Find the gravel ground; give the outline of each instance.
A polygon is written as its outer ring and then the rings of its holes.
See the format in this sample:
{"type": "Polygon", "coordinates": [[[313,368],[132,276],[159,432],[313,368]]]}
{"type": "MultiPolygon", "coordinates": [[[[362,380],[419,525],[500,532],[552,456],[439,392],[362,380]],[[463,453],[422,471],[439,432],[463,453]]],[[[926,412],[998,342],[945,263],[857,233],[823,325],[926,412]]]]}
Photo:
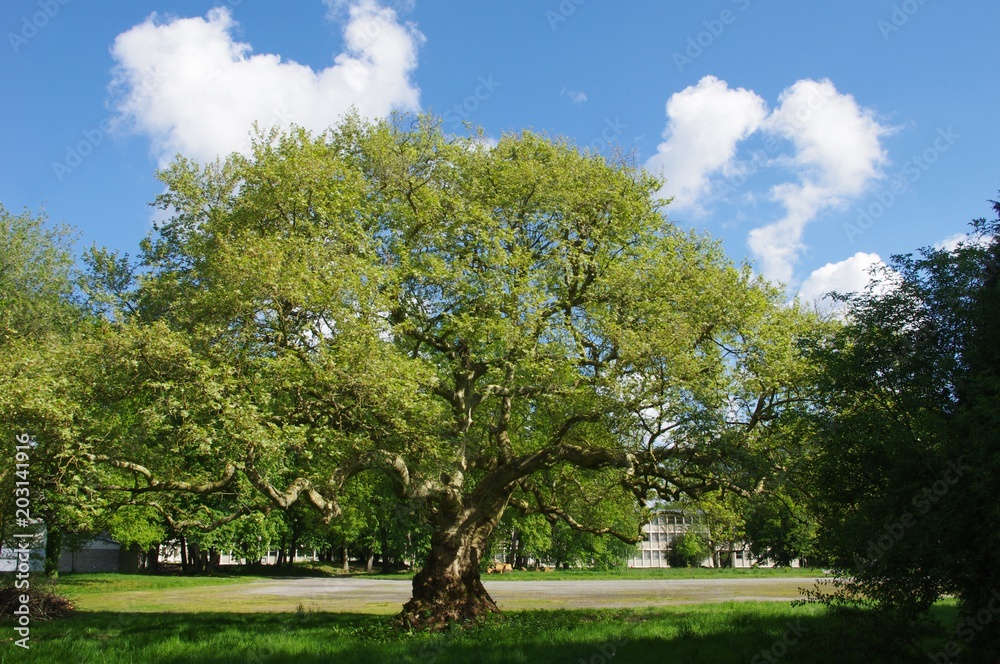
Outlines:
{"type": "MultiPolygon", "coordinates": [[[[503,609],[558,609],[636,607],[734,601],[789,601],[799,596],[798,589],[812,587],[814,580],[807,578],[755,578],[751,579],[631,580],[485,581],[486,588],[503,609]]],[[[305,609],[369,613],[393,613],[410,598],[411,581],[338,578],[328,579],[303,578],[263,582],[227,587],[223,591],[229,600],[242,599],[247,606],[244,610],[274,610],[273,606],[291,601],[305,609]]]]}

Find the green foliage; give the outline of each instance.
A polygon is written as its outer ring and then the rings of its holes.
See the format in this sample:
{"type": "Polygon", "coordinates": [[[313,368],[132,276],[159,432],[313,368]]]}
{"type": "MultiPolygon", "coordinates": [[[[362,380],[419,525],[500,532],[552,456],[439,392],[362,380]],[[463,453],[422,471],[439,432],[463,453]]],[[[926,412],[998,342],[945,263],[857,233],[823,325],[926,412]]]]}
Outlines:
{"type": "Polygon", "coordinates": [[[164,541],[167,537],[167,530],[163,527],[161,515],[151,508],[142,506],[125,505],[113,511],[107,521],[108,535],[126,549],[136,545],[145,550],[164,541]]]}
{"type": "Polygon", "coordinates": [[[700,566],[711,553],[705,535],[694,529],[690,529],[680,535],[671,543],[668,555],[669,564],[673,567],[693,567],[700,566]]]}
{"type": "MultiPolygon", "coordinates": [[[[68,227],[51,225],[44,214],[34,216],[26,211],[19,215],[12,214],[0,205],[0,439],[6,451],[0,463],[0,541],[8,537],[14,510],[14,480],[30,480],[31,517],[44,519],[51,533],[87,519],[88,509],[68,499],[78,478],[66,473],[59,457],[66,448],[76,411],[74,398],[60,392],[58,386],[70,383],[73,379],[60,373],[62,361],[74,352],[70,340],[83,322],[83,315],[75,294],[76,275],[72,250],[74,234],[68,227]],[[15,478],[15,438],[24,435],[33,437],[25,476],[15,478]]],[[[50,542],[58,542],[59,536],[53,533],[50,542]]]]}
{"type": "Polygon", "coordinates": [[[745,528],[745,541],[749,543],[751,553],[759,559],[766,559],[777,565],[788,566],[795,560],[802,558],[808,559],[813,555],[815,543],[816,525],[814,518],[805,507],[793,503],[787,496],[779,493],[761,495],[747,505],[745,528]]]}
{"type": "MultiPolygon", "coordinates": [[[[822,411],[816,479],[822,513],[822,542],[839,566],[855,578],[839,596],[847,602],[875,602],[909,616],[920,615],[945,592],[960,596],[966,618],[988,608],[991,592],[1000,586],[998,551],[1000,516],[994,496],[998,464],[995,407],[1000,367],[997,351],[997,266],[1000,262],[999,220],[974,222],[973,238],[953,251],[924,249],[918,257],[899,256],[880,274],[881,282],[866,292],[844,300],[851,306],[847,325],[832,344],[817,351],[825,363],[828,397],[822,411]]],[[[1000,652],[1000,631],[994,621],[970,642],[969,661],[994,661],[1000,652]]]]}
{"type": "Polygon", "coordinates": [[[73,267],[72,243],[75,235],[69,227],[49,225],[46,215],[33,216],[26,211],[19,215],[11,214],[0,204],[0,348],[18,339],[37,342],[47,334],[72,325],[80,315],[73,303],[75,274],[73,267]]]}
{"type": "Polygon", "coordinates": [[[808,367],[798,345],[818,327],[815,317],[785,303],[783,293],[727,259],[718,242],[668,223],[656,198],[661,183],[628,162],[616,162],[532,132],[504,135],[495,146],[445,133],[435,118],[402,116],[373,123],[351,116],[321,135],[298,129],[257,135],[251,154],[203,166],[180,157],[160,174],[166,190],[155,202],[166,214],[135,259],[92,248],[82,285],[91,319],[71,330],[64,345],[20,350],[0,377],[14,396],[0,406],[0,419],[34,427],[51,451],[53,488],[73,530],[99,525],[121,504],[142,512],[134,531],[113,521],[124,537],[147,543],[159,533],[255,554],[254,536],[329,548],[344,544],[393,559],[466,555],[451,571],[483,557],[493,530],[510,506],[519,514],[524,546],[541,556],[599,566],[618,566],[639,534],[646,500],[696,496],[722,488],[753,489],[781,462],[794,435],[785,415],[802,399],[808,367]]]}

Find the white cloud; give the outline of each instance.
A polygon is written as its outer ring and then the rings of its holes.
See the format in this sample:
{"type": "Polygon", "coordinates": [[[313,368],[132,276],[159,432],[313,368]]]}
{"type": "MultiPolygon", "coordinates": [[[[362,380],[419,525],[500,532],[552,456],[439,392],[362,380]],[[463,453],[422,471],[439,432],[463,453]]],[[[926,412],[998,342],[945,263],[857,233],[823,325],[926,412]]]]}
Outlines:
{"type": "Polygon", "coordinates": [[[872,110],[861,107],[851,95],[840,93],[830,80],[799,80],[780,94],[777,108],[769,114],[766,102],[753,91],[741,88],[731,89],[726,82],[707,75],[698,84],[673,95],[667,103],[668,121],[664,140],[646,164],[648,170],[665,176],[664,196],[675,196],[674,207],[701,210],[703,202],[711,198],[713,175],[745,176],[765,167],[784,166],[791,170],[795,179],[772,187],[769,197],[784,207],[784,217],[749,232],[748,244],[766,277],[787,283],[793,281],[794,269],[804,248],[803,237],[805,226],[826,210],[842,206],[864,193],[874,180],[881,178],[887,155],[880,141],[891,130],[879,123],[872,110]],[[738,144],[759,131],[768,137],[764,160],[755,154],[752,168],[737,162],[738,144]]]}
{"type": "Polygon", "coordinates": [[[567,96],[573,104],[581,104],[587,101],[588,99],[587,95],[583,92],[578,90],[571,90],[564,87],[560,93],[560,96],[567,96]]]}
{"type": "Polygon", "coordinates": [[[664,136],[666,140],[658,146],[658,152],[647,161],[646,168],[652,172],[663,175],[666,180],[662,195],[675,197],[674,205],[678,207],[696,207],[699,198],[708,188],[709,176],[732,166],[738,143],[755,132],[768,115],[765,101],[753,92],[742,88],[730,89],[726,82],[712,76],[705,76],[699,83],[673,95],[668,102],[666,108],[668,123],[664,136]]]}
{"type": "Polygon", "coordinates": [[[937,250],[944,250],[949,252],[954,251],[960,245],[969,242],[970,236],[966,233],[959,233],[947,237],[933,245],[933,248],[937,250]]]}
{"type": "Polygon", "coordinates": [[[977,236],[966,233],[959,233],[947,237],[933,245],[933,249],[952,252],[964,245],[968,247],[980,246],[984,248],[989,247],[991,240],[989,236],[977,236]]]}
{"type": "Polygon", "coordinates": [[[840,262],[827,264],[813,271],[800,288],[799,298],[806,303],[815,303],[821,310],[829,312],[838,312],[839,308],[833,300],[828,297],[828,293],[835,292],[845,294],[864,291],[871,280],[871,268],[885,267],[885,263],[878,254],[858,252],[853,256],[840,262]]]}
{"type": "Polygon", "coordinates": [[[318,132],[332,125],[353,106],[365,117],[385,116],[394,109],[419,110],[419,90],[410,78],[418,63],[417,52],[424,39],[413,25],[402,23],[393,9],[381,5],[375,0],[326,0],[331,11],[347,12],[343,30],[345,51],[335,56],[332,66],[317,71],[274,54],[253,54],[251,45],[233,40],[236,24],[227,8],[212,8],[205,18],[162,19],[156,15],[118,36],[113,44],[115,105],[121,120],[151,139],[153,151],[163,164],[178,152],[205,162],[233,151],[245,151],[249,146],[248,136],[255,121],[264,128],[295,123],[318,132]]]}
{"type": "Polygon", "coordinates": [[[747,241],[751,250],[761,262],[762,272],[770,278],[787,283],[791,281],[798,258],[803,248],[802,237],[805,226],[827,208],[841,206],[864,192],[872,182],[882,176],[881,168],[887,158],[880,139],[891,130],[878,122],[871,110],[860,107],[852,95],[839,93],[831,81],[800,80],[779,96],[779,105],[763,124],[762,129],[775,136],[790,140],[795,148],[795,156],[782,160],[798,173],[799,181],[781,184],[771,189],[772,198],[785,206],[786,215],[775,223],[752,230],[747,241]]]}

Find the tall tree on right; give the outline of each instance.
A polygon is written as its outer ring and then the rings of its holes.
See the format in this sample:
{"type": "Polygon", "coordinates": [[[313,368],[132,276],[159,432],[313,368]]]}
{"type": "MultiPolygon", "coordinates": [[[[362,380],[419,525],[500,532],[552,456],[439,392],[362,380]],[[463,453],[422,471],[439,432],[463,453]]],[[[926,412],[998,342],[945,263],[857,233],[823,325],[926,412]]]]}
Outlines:
{"type": "MultiPolygon", "coordinates": [[[[877,273],[865,293],[840,296],[847,306],[847,323],[832,342],[817,343],[816,355],[822,359],[826,398],[817,412],[818,450],[813,470],[824,551],[851,580],[842,589],[842,596],[900,610],[905,617],[919,617],[944,594],[955,594],[961,603],[961,618],[943,652],[949,661],[961,651],[964,661],[995,662],[1000,654],[1000,502],[995,495],[1000,468],[1000,420],[995,409],[1000,390],[1000,293],[997,282],[1000,263],[1000,218],[975,220],[969,238],[954,249],[922,249],[918,256],[897,256],[877,273]]],[[[993,206],[1000,217],[1000,203],[993,206]]]]}
{"type": "Polygon", "coordinates": [[[1000,399],[1000,260],[1000,202],[993,202],[998,219],[977,222],[977,226],[991,242],[982,250],[982,284],[971,301],[972,313],[966,356],[970,371],[959,386],[961,408],[956,423],[955,454],[967,456],[968,480],[959,485],[947,506],[958,516],[954,544],[956,588],[963,603],[963,620],[956,631],[963,640],[973,639],[974,649],[981,661],[997,662],[1000,657],[1000,502],[997,491],[1000,474],[1000,415],[997,410],[1000,399]]]}

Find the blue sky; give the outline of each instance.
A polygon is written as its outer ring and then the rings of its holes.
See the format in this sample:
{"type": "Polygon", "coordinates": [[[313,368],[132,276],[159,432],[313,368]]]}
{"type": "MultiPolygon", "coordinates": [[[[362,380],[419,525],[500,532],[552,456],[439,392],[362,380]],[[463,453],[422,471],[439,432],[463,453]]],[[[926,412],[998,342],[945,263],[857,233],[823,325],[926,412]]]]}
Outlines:
{"type": "Polygon", "coordinates": [[[637,162],[668,178],[663,193],[675,197],[667,216],[682,225],[706,230],[723,241],[729,254],[811,298],[830,289],[860,288],[866,267],[893,254],[954,240],[974,217],[986,216],[1000,186],[999,66],[994,42],[1000,7],[996,0],[844,0],[834,3],[750,0],[679,2],[640,0],[510,0],[500,4],[450,0],[301,0],[292,4],[254,0],[8,0],[0,8],[0,84],[6,95],[1,114],[0,200],[10,211],[46,209],[52,219],[79,227],[82,246],[97,243],[134,254],[152,224],[149,203],[161,188],[154,171],[178,151],[202,160],[245,147],[250,124],[301,124],[316,129],[333,124],[352,105],[371,117],[396,109],[431,111],[443,115],[446,127],[460,131],[462,119],[481,125],[490,136],[527,127],[605,149],[611,141],[632,152],[637,162]]]}

